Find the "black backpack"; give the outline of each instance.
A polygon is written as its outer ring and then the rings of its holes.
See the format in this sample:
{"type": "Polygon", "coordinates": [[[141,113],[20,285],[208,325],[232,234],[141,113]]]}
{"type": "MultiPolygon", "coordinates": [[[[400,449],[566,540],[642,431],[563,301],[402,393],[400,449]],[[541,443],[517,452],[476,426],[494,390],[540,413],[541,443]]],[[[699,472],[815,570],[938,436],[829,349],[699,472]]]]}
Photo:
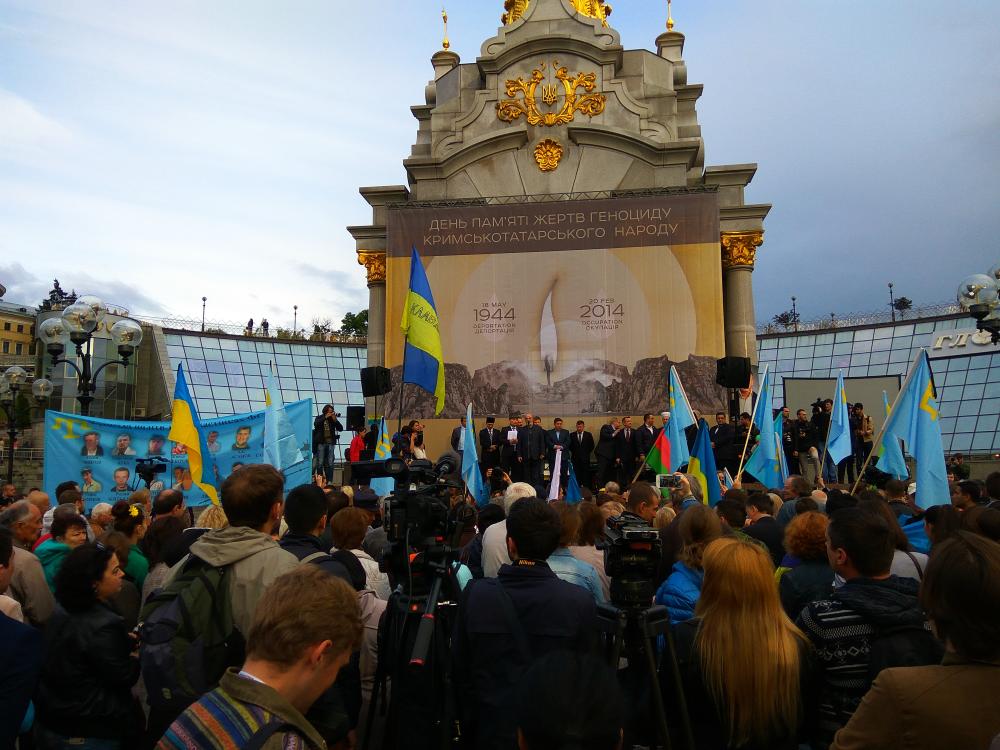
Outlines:
{"type": "Polygon", "coordinates": [[[151,708],[179,713],[205,693],[215,687],[228,667],[241,665],[245,655],[245,640],[235,626],[229,592],[230,566],[215,567],[192,554],[168,585],[150,596],[141,613],[140,648],[140,662],[151,708]]]}
{"type": "Polygon", "coordinates": [[[911,623],[888,627],[879,627],[873,623],[874,632],[870,639],[870,651],[868,665],[868,680],[872,683],[883,669],[894,667],[922,666],[939,664],[943,655],[943,649],[940,643],[923,624],[911,623]]]}

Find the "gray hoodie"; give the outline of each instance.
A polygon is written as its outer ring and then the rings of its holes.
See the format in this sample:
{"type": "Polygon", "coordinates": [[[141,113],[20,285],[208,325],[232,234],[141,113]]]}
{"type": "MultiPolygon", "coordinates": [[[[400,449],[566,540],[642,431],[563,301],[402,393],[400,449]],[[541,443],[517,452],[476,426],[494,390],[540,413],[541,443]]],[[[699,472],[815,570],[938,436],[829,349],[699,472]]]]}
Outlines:
{"type": "MultiPolygon", "coordinates": [[[[191,554],[216,567],[227,565],[232,565],[232,577],[229,584],[234,624],[243,635],[248,634],[256,606],[265,591],[277,577],[294,569],[300,563],[296,557],[283,549],[268,535],[247,527],[231,527],[206,532],[191,545],[191,554]]],[[[187,556],[173,567],[163,585],[167,584],[187,561],[187,556]]]]}

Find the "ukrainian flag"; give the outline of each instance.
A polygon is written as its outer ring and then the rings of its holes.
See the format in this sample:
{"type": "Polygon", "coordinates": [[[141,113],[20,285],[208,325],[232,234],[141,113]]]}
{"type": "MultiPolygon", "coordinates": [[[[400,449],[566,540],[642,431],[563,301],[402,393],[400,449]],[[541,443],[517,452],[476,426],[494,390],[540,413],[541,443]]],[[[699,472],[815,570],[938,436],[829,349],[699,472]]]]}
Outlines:
{"type": "Polygon", "coordinates": [[[435,415],[443,410],[445,399],[445,372],[438,318],[429,282],[415,246],[412,250],[410,282],[401,325],[405,338],[403,383],[412,383],[435,395],[436,399],[435,415]]]}
{"type": "Polygon", "coordinates": [[[713,507],[721,500],[721,488],[718,478],[716,465],[711,445],[708,423],[700,418],[698,431],[688,465],[688,473],[695,477],[702,489],[703,502],[713,507]]]}
{"type": "Polygon", "coordinates": [[[214,462],[208,449],[205,435],[202,429],[195,404],[187,385],[182,364],[178,364],[178,368],[172,408],[172,420],[168,439],[186,447],[189,467],[193,482],[209,497],[213,504],[219,505],[218,493],[214,484],[204,480],[214,475],[214,462]]]}

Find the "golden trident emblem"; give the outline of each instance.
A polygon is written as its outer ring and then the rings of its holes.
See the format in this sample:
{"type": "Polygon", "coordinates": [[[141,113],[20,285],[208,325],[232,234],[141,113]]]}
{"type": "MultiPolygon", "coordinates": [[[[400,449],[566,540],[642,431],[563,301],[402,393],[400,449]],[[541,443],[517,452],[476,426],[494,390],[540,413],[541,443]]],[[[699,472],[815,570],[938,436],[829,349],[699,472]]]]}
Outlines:
{"type": "Polygon", "coordinates": [[[541,86],[542,104],[549,108],[557,104],[559,97],[559,83],[545,83],[543,71],[545,64],[541,63],[539,67],[533,70],[530,79],[526,81],[520,78],[506,81],[505,91],[508,98],[499,102],[496,106],[498,119],[512,123],[523,115],[529,125],[549,127],[568,123],[574,120],[576,111],[592,118],[605,110],[606,97],[599,93],[591,93],[596,86],[596,73],[577,73],[572,77],[565,66],[556,68],[554,78],[562,84],[564,101],[561,109],[555,112],[540,112],[536,94],[541,86]],[[578,95],[580,89],[587,93],[578,95]]]}

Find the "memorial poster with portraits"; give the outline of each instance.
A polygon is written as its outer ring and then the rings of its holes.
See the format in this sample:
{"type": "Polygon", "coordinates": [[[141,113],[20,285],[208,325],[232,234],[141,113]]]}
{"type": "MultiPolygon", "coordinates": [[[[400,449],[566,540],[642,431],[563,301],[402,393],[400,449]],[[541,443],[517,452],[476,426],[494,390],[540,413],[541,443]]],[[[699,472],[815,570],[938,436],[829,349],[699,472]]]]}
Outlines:
{"type": "MultiPolygon", "coordinates": [[[[134,491],[146,486],[143,466],[163,470],[152,473],[149,488],[154,497],[163,488],[181,489],[189,506],[206,506],[210,500],[191,480],[185,446],[169,441],[170,422],[126,421],[89,417],[49,410],[45,422],[45,454],[43,487],[56,503],[55,488],[63,481],[73,480],[79,483],[88,513],[98,502],[113,503],[127,498],[134,491]]],[[[228,476],[243,465],[264,462],[264,410],[242,414],[201,420],[214,464],[214,476],[205,479],[219,487],[228,476]]],[[[285,409],[306,460],[285,469],[286,489],[311,481],[312,398],[286,404],[285,409]]]]}

